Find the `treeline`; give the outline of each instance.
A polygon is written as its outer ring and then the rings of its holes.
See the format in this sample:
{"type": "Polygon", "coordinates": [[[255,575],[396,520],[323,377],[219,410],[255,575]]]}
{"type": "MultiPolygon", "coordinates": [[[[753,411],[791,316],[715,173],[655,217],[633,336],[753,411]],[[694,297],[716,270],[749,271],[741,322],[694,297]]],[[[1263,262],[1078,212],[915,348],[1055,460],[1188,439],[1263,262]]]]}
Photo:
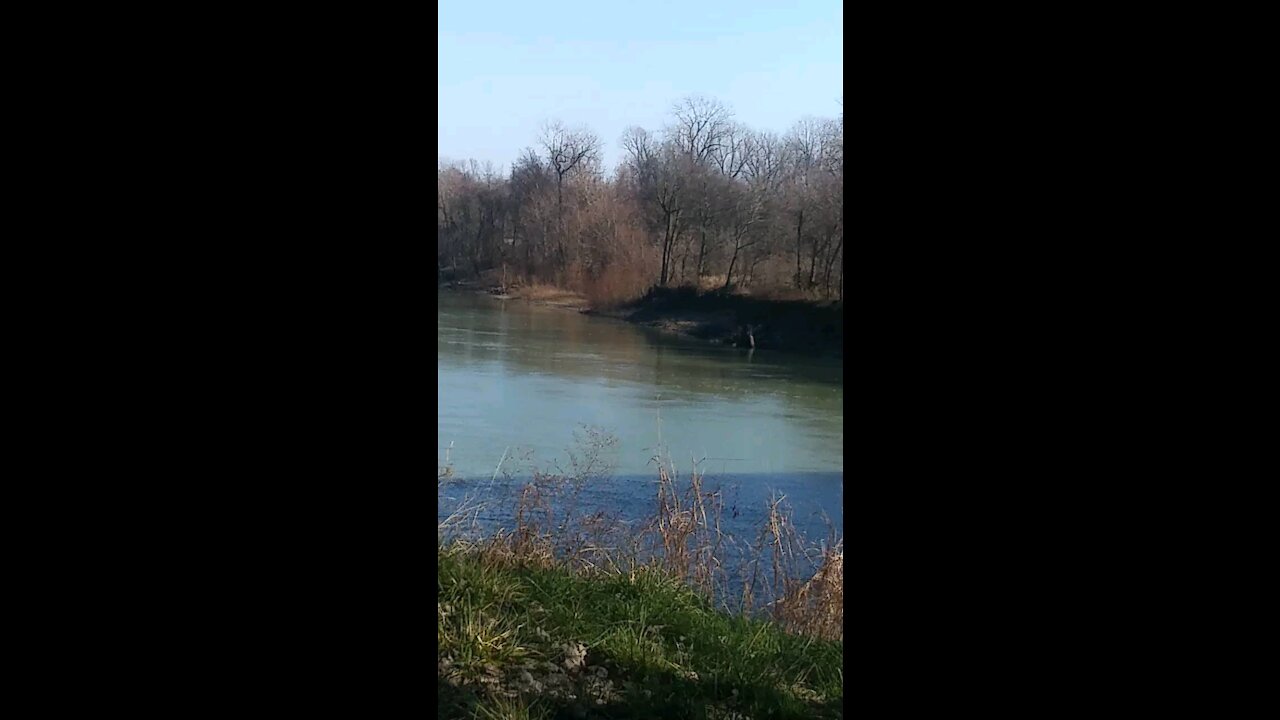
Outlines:
{"type": "Polygon", "coordinates": [[[692,96],[675,104],[668,125],[656,131],[630,127],[620,140],[625,157],[609,177],[600,165],[601,140],[589,130],[550,122],[505,176],[477,163],[441,163],[438,172],[438,275],[441,280],[501,271],[503,276],[573,288],[603,301],[636,297],[652,286],[691,285],[707,288],[791,288],[810,297],[842,298],[844,271],[843,181],[843,119],[802,119],[785,135],[753,130],[735,121],[730,110],[715,100],[692,96]]]}

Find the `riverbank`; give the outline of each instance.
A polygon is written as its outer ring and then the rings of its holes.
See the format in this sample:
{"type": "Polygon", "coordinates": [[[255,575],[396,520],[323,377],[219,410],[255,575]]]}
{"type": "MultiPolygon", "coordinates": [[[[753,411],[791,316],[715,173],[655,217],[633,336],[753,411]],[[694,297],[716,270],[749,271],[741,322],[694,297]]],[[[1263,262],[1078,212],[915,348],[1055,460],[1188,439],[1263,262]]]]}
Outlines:
{"type": "Polygon", "coordinates": [[[705,341],[737,347],[763,349],[811,355],[827,355],[841,357],[843,352],[843,306],[839,302],[763,298],[717,291],[700,292],[692,288],[654,288],[642,298],[614,309],[586,312],[612,317],[705,341]]]}
{"type": "Polygon", "coordinates": [[[586,314],[618,319],[680,336],[734,347],[763,349],[816,356],[843,357],[843,303],[835,301],[791,300],[760,297],[721,291],[699,291],[692,288],[653,288],[642,298],[608,307],[596,307],[582,294],[548,285],[536,285],[499,289],[485,287],[482,283],[462,281],[439,285],[446,289],[464,292],[484,292],[496,297],[573,310],[586,314]]]}
{"type": "Polygon", "coordinates": [[[840,718],[843,690],[843,643],[786,633],[772,623],[735,617],[719,611],[681,583],[655,570],[640,568],[628,574],[576,571],[567,567],[514,560],[478,547],[455,544],[438,549],[438,716],[443,718],[482,717],[539,717],[616,718],[713,717],[840,718]]]}
{"type": "MultiPolygon", "coordinates": [[[[742,528],[743,545],[720,521],[739,510],[728,506],[720,488],[709,489],[696,471],[678,482],[669,456],[658,470],[652,514],[630,522],[581,502],[583,485],[600,483],[597,449],[609,445],[608,439],[581,444],[574,475],[545,474],[486,493],[482,486],[438,522],[438,716],[448,718],[780,718],[834,718],[842,716],[844,542],[834,536],[820,544],[807,540],[793,523],[794,512],[781,495],[770,500],[756,530],[742,528]],[[494,528],[475,523],[482,510],[488,516],[508,514],[509,522],[494,528]]],[[[441,481],[438,487],[446,495],[451,484],[441,481]]]]}
{"type": "Polygon", "coordinates": [[[455,281],[438,283],[438,289],[456,292],[468,292],[484,294],[505,300],[520,300],[540,305],[574,310],[585,313],[592,312],[592,304],[584,295],[567,289],[545,284],[521,285],[514,284],[504,287],[488,282],[468,280],[455,281]]]}

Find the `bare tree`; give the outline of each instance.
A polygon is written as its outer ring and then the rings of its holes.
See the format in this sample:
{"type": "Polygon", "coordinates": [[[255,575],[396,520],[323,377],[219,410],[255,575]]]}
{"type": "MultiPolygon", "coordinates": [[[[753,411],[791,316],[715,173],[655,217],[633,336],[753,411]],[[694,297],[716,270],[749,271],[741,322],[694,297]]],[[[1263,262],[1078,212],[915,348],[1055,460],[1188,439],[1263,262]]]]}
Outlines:
{"type": "Polygon", "coordinates": [[[511,188],[512,240],[523,252],[525,278],[531,280],[535,274],[537,263],[552,232],[554,214],[547,201],[554,181],[535,149],[528,148],[511,169],[511,188]]]}
{"type": "Polygon", "coordinates": [[[659,284],[665,287],[670,279],[675,246],[681,234],[684,209],[680,151],[672,140],[656,143],[651,134],[641,128],[629,128],[623,136],[623,145],[627,153],[627,159],[641,204],[647,208],[651,231],[660,236],[661,259],[659,284]]]}
{"type": "Polygon", "coordinates": [[[777,194],[783,181],[785,169],[791,161],[788,145],[774,133],[758,132],[748,136],[743,166],[746,178],[750,184],[771,195],[777,194]]]}
{"type": "Polygon", "coordinates": [[[461,226],[457,211],[466,196],[466,178],[459,164],[440,161],[438,171],[438,192],[437,196],[438,222],[437,232],[438,248],[438,274],[442,274],[447,266],[451,273],[456,273],[459,263],[461,226]]]}
{"type": "Polygon", "coordinates": [[[732,116],[731,111],[718,101],[700,96],[689,96],[676,103],[673,108],[674,122],[667,128],[667,135],[675,144],[681,153],[699,165],[711,161],[714,155],[721,150],[732,116]]]}
{"type": "Polygon", "coordinates": [[[790,202],[789,203],[795,234],[794,254],[795,262],[794,284],[796,288],[804,288],[804,278],[802,267],[805,224],[813,201],[812,190],[812,173],[821,166],[823,145],[822,138],[823,123],[812,118],[805,118],[794,125],[786,139],[791,152],[791,173],[788,185],[790,202]]]}
{"type": "MultiPolygon", "coordinates": [[[[744,182],[732,195],[728,244],[731,249],[724,289],[732,287],[734,274],[739,258],[748,250],[758,247],[765,237],[758,227],[769,216],[768,206],[778,198],[790,156],[786,144],[774,134],[762,132],[747,132],[742,138],[738,152],[741,159],[740,176],[744,182]]],[[[755,263],[759,262],[769,254],[765,252],[755,252],[755,263]]]]}
{"type": "Polygon", "coordinates": [[[843,250],[844,246],[843,201],[843,124],[842,117],[837,120],[828,121],[824,128],[823,151],[823,166],[828,175],[825,198],[830,211],[829,225],[836,240],[833,248],[827,253],[823,278],[824,294],[829,298],[832,293],[832,274],[835,261],[837,257],[841,260],[840,295],[842,300],[843,280],[843,250]]]}
{"type": "Polygon", "coordinates": [[[600,140],[587,129],[568,129],[560,121],[552,121],[544,126],[540,142],[548,163],[555,176],[557,192],[557,244],[559,265],[563,268],[566,260],[564,245],[565,224],[564,219],[564,187],[566,177],[577,168],[597,160],[600,149],[600,140]]]}
{"type": "Polygon", "coordinates": [[[717,151],[713,153],[712,158],[720,174],[731,179],[737,179],[742,176],[751,146],[752,134],[747,127],[739,123],[730,123],[725,128],[722,141],[717,151]]]}
{"type": "Polygon", "coordinates": [[[756,244],[759,238],[748,235],[764,216],[766,195],[755,188],[743,184],[733,186],[725,191],[730,199],[728,238],[728,244],[731,249],[730,259],[727,268],[723,289],[731,289],[736,265],[742,253],[756,244]]]}
{"type": "Polygon", "coordinates": [[[653,167],[656,142],[651,133],[640,127],[632,126],[625,130],[621,139],[621,144],[626,153],[626,163],[638,173],[642,173],[653,167]]]}
{"type": "Polygon", "coordinates": [[[672,108],[673,119],[665,131],[666,140],[675,148],[680,160],[677,166],[682,175],[681,184],[687,195],[684,204],[692,213],[694,234],[689,235],[682,247],[679,269],[680,280],[684,281],[687,262],[696,245],[697,251],[695,274],[700,278],[704,269],[709,240],[715,233],[715,204],[713,200],[715,192],[710,186],[722,160],[733,157],[726,147],[734,131],[731,111],[718,101],[700,96],[689,96],[676,103],[672,108]]]}
{"type": "Polygon", "coordinates": [[[440,162],[438,169],[437,215],[438,271],[441,278],[502,269],[504,286],[508,262],[527,279],[557,282],[604,297],[632,297],[646,287],[703,280],[712,268],[724,268],[723,289],[767,281],[793,282],[797,288],[843,298],[845,243],[843,209],[843,113],[835,120],[803,119],[783,137],[746,128],[720,102],[695,96],[677,102],[661,134],[630,127],[620,139],[625,158],[608,179],[601,168],[601,143],[589,130],[552,122],[544,126],[537,142],[502,175],[489,165],[440,162]]]}

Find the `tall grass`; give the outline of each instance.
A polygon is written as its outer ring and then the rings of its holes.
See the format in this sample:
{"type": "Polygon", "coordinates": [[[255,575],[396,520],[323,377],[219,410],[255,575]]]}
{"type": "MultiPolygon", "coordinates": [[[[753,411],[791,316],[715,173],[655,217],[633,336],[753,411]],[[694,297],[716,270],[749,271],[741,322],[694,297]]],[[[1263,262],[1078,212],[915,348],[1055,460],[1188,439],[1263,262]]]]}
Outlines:
{"type": "Polygon", "coordinates": [[[842,644],[784,632],[774,624],[740,618],[716,611],[701,595],[663,572],[641,567],[631,575],[574,572],[501,553],[494,555],[459,542],[438,551],[438,716],[448,718],[764,718],[839,718],[843,693],[842,644]]]}
{"type": "Polygon", "coordinates": [[[696,462],[687,479],[681,479],[669,457],[654,457],[656,476],[651,512],[642,521],[629,523],[605,512],[584,510],[580,498],[585,489],[608,478],[609,468],[600,458],[613,439],[588,431],[581,454],[570,453],[568,471],[533,472],[527,481],[496,483],[504,462],[482,486],[489,495],[464,498],[448,517],[438,520],[438,717],[507,720],[539,718],[696,718],[734,720],[769,717],[802,719],[843,717],[843,545],[833,528],[825,542],[812,543],[797,529],[785,497],[771,498],[764,521],[751,538],[738,538],[724,529],[725,499],[720,491],[706,487],[696,462]],[[500,514],[511,519],[505,526],[481,528],[480,517],[509,502],[500,514]]]}
{"type": "Polygon", "coordinates": [[[529,481],[496,486],[509,491],[509,497],[466,498],[448,517],[438,521],[438,540],[442,546],[457,545],[500,565],[565,569],[573,572],[632,578],[654,570],[690,588],[719,609],[746,618],[765,618],[787,632],[829,640],[843,640],[843,539],[829,521],[827,538],[808,538],[798,529],[785,496],[769,500],[763,521],[752,537],[738,537],[724,530],[725,498],[720,490],[707,488],[696,464],[683,482],[669,456],[655,456],[656,479],[652,510],[644,521],[628,523],[604,511],[584,512],[579,499],[585,487],[608,477],[599,455],[613,440],[595,433],[586,439],[587,449],[581,456],[572,455],[570,472],[533,472],[529,481]],[[509,526],[480,530],[479,516],[506,502],[512,502],[509,526]]]}

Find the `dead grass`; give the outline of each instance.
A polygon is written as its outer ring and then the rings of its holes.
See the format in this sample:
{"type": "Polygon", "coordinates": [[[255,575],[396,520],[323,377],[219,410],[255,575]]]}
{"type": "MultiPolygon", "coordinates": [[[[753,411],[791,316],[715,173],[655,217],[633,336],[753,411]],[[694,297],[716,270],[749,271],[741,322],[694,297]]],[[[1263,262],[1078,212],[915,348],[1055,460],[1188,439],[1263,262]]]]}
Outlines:
{"type": "MultiPolygon", "coordinates": [[[[683,483],[669,459],[654,458],[657,470],[653,513],[646,522],[628,525],[602,512],[579,513],[578,497],[586,485],[602,477],[594,454],[587,453],[573,474],[534,473],[531,479],[515,488],[513,526],[477,536],[464,531],[477,528],[475,519],[487,505],[502,499],[466,502],[439,525],[440,545],[460,545],[500,567],[562,568],[578,573],[628,577],[655,570],[691,588],[723,610],[747,617],[767,617],[789,632],[831,640],[843,640],[843,541],[832,528],[824,540],[808,539],[798,530],[784,496],[769,500],[765,520],[753,538],[738,538],[723,530],[724,498],[719,491],[706,488],[696,466],[683,483]]],[[[596,436],[592,441],[601,445],[610,441],[596,436]]]]}
{"type": "Polygon", "coordinates": [[[566,307],[585,308],[590,305],[588,299],[583,295],[574,291],[548,284],[531,284],[520,287],[509,292],[511,297],[541,304],[566,307]]]}
{"type": "Polygon", "coordinates": [[[719,290],[724,287],[726,276],[722,274],[720,275],[709,275],[699,278],[698,286],[701,291],[705,292],[719,290]]]}
{"type": "Polygon", "coordinates": [[[791,287],[768,286],[743,289],[739,294],[762,300],[777,302],[798,302],[817,303],[826,301],[820,290],[802,290],[791,287]]]}
{"type": "Polygon", "coordinates": [[[594,309],[603,310],[616,308],[640,297],[647,291],[650,284],[646,275],[615,265],[607,268],[595,274],[583,274],[579,282],[594,309]]]}

